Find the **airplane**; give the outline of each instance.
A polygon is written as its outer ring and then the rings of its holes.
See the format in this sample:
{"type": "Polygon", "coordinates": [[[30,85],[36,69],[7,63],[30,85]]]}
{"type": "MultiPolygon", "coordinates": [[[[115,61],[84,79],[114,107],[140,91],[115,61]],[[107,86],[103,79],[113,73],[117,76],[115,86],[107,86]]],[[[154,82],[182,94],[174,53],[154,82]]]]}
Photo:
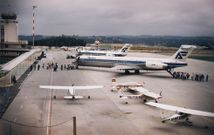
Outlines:
{"type": "Polygon", "coordinates": [[[135,71],[135,73],[139,73],[141,69],[142,70],[165,70],[172,75],[172,70],[175,68],[180,67],[187,66],[186,58],[187,60],[187,58],[196,47],[197,46],[191,45],[181,45],[177,52],[172,56],[168,58],[156,58],[136,57],[118,57],[98,56],[87,56],[83,55],[76,58],[75,62],[73,63],[78,70],[78,66],[85,66],[104,67],[109,67],[114,70],[120,70],[125,71],[126,74],[129,74],[130,71],[135,71]]]}
{"type": "Polygon", "coordinates": [[[101,42],[97,40],[95,40],[93,44],[87,44],[85,48],[84,46],[84,49],[89,50],[98,50],[100,46],[101,42]]]}
{"type": "MultiPolygon", "coordinates": [[[[115,90],[119,92],[119,96],[120,98],[125,100],[129,98],[132,99],[132,98],[136,98],[143,99],[144,102],[147,102],[149,100],[155,100],[156,103],[158,99],[162,98],[161,92],[160,94],[157,94],[148,90],[144,88],[143,89],[144,85],[139,83],[133,82],[120,83],[116,83],[116,79],[114,78],[112,78],[112,91],[116,91],[115,90]],[[129,91],[137,93],[137,95],[124,95],[123,91],[129,91]]],[[[125,103],[128,104],[127,100],[125,103]]]]}
{"type": "Polygon", "coordinates": [[[195,115],[209,117],[214,117],[214,113],[202,111],[190,109],[188,108],[179,107],[171,105],[164,104],[151,102],[146,102],[145,104],[159,108],[171,111],[173,111],[176,113],[172,115],[167,117],[162,117],[162,123],[165,123],[167,121],[172,121],[177,122],[182,121],[182,120],[186,122],[187,124],[192,125],[192,122],[188,120],[191,115],[195,115]]]}
{"type": "MultiPolygon", "coordinates": [[[[157,100],[163,97],[162,96],[161,91],[160,94],[157,94],[142,87],[136,87],[134,88],[130,88],[129,91],[133,91],[139,93],[136,95],[124,95],[121,91],[119,97],[122,99],[126,99],[131,98],[129,99],[136,98],[143,99],[144,104],[145,103],[149,100],[153,100],[157,103],[158,101],[157,100]]],[[[125,103],[128,104],[127,100],[125,103]]]]}
{"type": "MultiPolygon", "coordinates": [[[[68,90],[68,96],[64,96],[64,99],[67,100],[83,99],[84,98],[83,96],[79,96],[75,95],[75,91],[77,90],[96,89],[103,88],[103,86],[72,86],[74,85],[70,86],[62,86],[46,85],[40,85],[39,87],[44,89],[48,89],[63,90],[68,90]]],[[[88,99],[90,99],[90,96],[88,96],[88,99]]]]}
{"type": "Polygon", "coordinates": [[[100,56],[104,56],[102,55],[107,56],[119,56],[117,57],[122,56],[126,56],[130,47],[131,47],[131,44],[125,44],[120,50],[116,51],[107,51],[93,50],[80,50],[78,51],[79,55],[89,55],[100,56]]]}
{"type": "Polygon", "coordinates": [[[124,91],[126,91],[131,88],[142,87],[145,85],[143,84],[142,84],[134,82],[130,82],[118,83],[116,82],[116,78],[112,78],[112,87],[111,91],[114,92],[112,91],[117,91],[117,92],[122,89],[124,91]]]}

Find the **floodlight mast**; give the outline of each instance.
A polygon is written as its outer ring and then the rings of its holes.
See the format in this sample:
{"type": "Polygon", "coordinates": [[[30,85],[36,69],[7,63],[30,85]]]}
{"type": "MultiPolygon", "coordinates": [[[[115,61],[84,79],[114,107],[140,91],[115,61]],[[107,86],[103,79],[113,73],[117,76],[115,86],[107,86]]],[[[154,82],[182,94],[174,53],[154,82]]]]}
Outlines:
{"type": "Polygon", "coordinates": [[[32,39],[33,37],[32,42],[32,46],[34,47],[35,33],[35,9],[38,7],[35,5],[31,6],[33,7],[33,34],[32,39]]]}

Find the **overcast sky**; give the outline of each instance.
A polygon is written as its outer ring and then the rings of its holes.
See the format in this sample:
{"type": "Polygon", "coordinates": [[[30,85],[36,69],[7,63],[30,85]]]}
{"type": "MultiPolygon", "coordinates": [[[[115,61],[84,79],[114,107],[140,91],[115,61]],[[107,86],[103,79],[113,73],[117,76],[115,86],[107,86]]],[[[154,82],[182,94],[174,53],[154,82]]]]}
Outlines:
{"type": "Polygon", "coordinates": [[[63,34],[68,35],[73,35],[73,34],[82,36],[85,35],[170,35],[193,36],[214,36],[214,0],[0,0],[0,13],[12,11],[18,13],[19,29],[19,34],[30,35],[32,32],[32,5],[37,5],[36,14],[36,34],[49,35],[59,35],[63,34]]]}

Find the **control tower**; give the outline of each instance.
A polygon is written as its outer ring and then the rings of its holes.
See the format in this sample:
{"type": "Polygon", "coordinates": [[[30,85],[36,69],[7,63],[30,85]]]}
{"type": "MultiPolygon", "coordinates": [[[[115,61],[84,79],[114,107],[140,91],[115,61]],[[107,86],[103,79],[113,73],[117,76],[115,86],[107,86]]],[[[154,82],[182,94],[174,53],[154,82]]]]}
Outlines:
{"type": "Polygon", "coordinates": [[[0,27],[0,57],[15,57],[20,55],[25,52],[29,51],[28,46],[28,42],[26,41],[22,41],[18,39],[18,26],[17,15],[13,13],[8,14],[10,13],[5,14],[1,14],[0,27]]]}

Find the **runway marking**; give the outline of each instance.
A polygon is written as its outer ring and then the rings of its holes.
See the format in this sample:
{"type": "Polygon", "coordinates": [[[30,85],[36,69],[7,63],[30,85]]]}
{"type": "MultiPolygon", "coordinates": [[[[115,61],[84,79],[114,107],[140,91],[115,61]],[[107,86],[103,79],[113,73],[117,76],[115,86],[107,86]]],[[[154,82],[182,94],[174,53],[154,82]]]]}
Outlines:
{"type": "Polygon", "coordinates": [[[47,130],[47,135],[50,135],[51,131],[51,121],[52,107],[52,97],[51,99],[52,95],[52,89],[51,91],[49,103],[48,110],[48,118],[47,125],[48,123],[47,130]]]}
{"type": "MultiPolygon", "coordinates": [[[[48,113],[47,128],[47,132],[46,130],[47,135],[50,135],[51,133],[51,121],[52,107],[52,96],[53,90],[51,90],[49,102],[48,107],[48,113]]],[[[50,80],[50,84],[52,84],[53,80],[53,71],[52,69],[51,73],[50,77],[51,75],[50,80]]],[[[51,53],[51,58],[53,61],[53,57],[51,53]]]]}

